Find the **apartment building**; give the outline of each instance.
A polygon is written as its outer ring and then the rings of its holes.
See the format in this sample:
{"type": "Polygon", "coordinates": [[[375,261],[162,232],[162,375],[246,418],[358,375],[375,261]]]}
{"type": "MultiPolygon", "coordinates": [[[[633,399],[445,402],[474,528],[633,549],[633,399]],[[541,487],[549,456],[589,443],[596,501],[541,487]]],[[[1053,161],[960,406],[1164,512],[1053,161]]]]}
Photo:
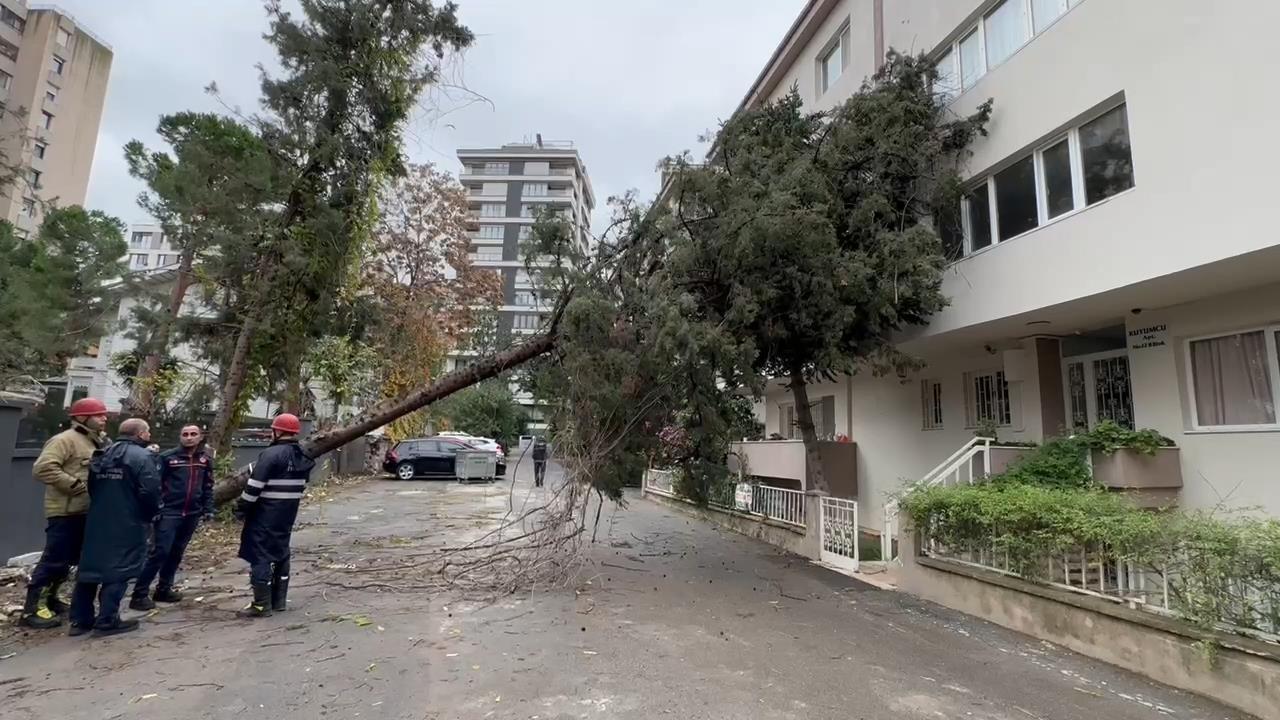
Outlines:
{"type": "Polygon", "coordinates": [[[130,272],[148,271],[167,268],[176,268],[179,263],[181,252],[172,246],[161,225],[152,223],[131,225],[127,237],[128,253],[124,259],[130,272]]]}
{"type": "MultiPolygon", "coordinates": [[[[588,255],[594,246],[589,224],[595,199],[586,165],[572,142],[543,141],[540,134],[534,142],[509,144],[496,148],[459,149],[456,154],[463,167],[459,178],[466,189],[475,230],[472,235],[470,258],[476,267],[491,269],[501,277],[503,297],[497,316],[496,334],[502,343],[520,335],[534,333],[543,325],[554,300],[542,285],[537,269],[538,262],[527,263],[521,249],[541,211],[548,208],[572,224],[579,249],[588,255]]],[[[467,350],[459,350],[450,357],[453,364],[466,361],[467,350]]],[[[532,397],[518,392],[521,403],[533,406],[532,397]]]]}
{"type": "Polygon", "coordinates": [[[20,234],[28,234],[39,225],[41,200],[65,206],[84,203],[101,120],[113,56],[111,48],[59,7],[48,5],[29,5],[23,0],[0,0],[0,106],[4,107],[0,125],[0,151],[9,163],[17,161],[24,169],[17,183],[0,193],[0,218],[13,223],[20,234]]]}
{"type": "MultiPolygon", "coordinates": [[[[1178,443],[1182,482],[1177,501],[1186,508],[1257,508],[1280,515],[1280,488],[1271,477],[1280,462],[1280,241],[1272,222],[1274,171],[1280,149],[1271,132],[1280,103],[1266,88],[1274,65],[1269,32],[1280,20],[1280,6],[1261,0],[1221,3],[1186,0],[960,0],[950,1],[810,0],[745,95],[742,106],[756,106],[796,88],[811,109],[831,108],[853,94],[890,48],[931,54],[942,76],[938,89],[960,116],[992,97],[995,116],[965,166],[969,190],[962,207],[963,227],[943,238],[962,256],[945,273],[944,290],[952,303],[928,324],[901,337],[899,345],[927,363],[918,374],[893,379],[858,375],[808,388],[821,435],[847,435],[857,446],[857,491],[863,525],[879,530],[885,496],[922,477],[988,425],[997,425],[1000,440],[1038,441],[1105,421],[1158,430],[1178,443]]],[[[758,409],[770,434],[797,438],[791,395],[777,383],[758,409]]],[[[775,472],[803,478],[803,454],[778,441],[754,446],[751,467],[789,467],[775,472]]]]}

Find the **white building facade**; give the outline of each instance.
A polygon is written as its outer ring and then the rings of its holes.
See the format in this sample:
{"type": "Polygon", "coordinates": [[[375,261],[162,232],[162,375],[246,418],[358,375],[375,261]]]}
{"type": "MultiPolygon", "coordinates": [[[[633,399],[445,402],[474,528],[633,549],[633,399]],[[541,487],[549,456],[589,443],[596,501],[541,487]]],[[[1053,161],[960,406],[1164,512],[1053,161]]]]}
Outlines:
{"type": "MultiPolygon", "coordinates": [[[[1264,89],[1274,62],[1267,30],[1280,20],[1280,6],[1259,0],[1225,3],[1131,0],[811,0],[744,99],[746,106],[777,98],[796,86],[809,108],[829,108],[849,97],[889,49],[932,53],[955,112],[964,116],[990,97],[995,104],[988,137],[978,139],[964,172],[968,180],[962,230],[946,238],[962,257],[947,269],[943,288],[952,304],[901,340],[901,347],[925,360],[925,369],[907,378],[858,376],[809,388],[822,434],[849,436],[857,445],[858,498],[865,526],[879,530],[886,496],[922,476],[991,422],[1002,440],[1039,441],[1108,419],[1132,427],[1157,429],[1179,445],[1183,482],[1179,503],[1190,508],[1239,507],[1280,514],[1280,487],[1271,476],[1280,461],[1280,239],[1271,224],[1273,169],[1280,152],[1270,133],[1280,102],[1264,89]]],[[[790,392],[775,386],[759,409],[769,433],[795,437],[790,392]]]]}

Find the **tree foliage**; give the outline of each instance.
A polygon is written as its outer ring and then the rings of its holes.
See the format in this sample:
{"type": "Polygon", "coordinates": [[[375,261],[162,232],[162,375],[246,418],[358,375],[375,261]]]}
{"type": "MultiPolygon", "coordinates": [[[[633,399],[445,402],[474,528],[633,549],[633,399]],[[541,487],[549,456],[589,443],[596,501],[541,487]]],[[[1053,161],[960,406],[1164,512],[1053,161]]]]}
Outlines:
{"type": "Polygon", "coordinates": [[[925,58],[890,53],[881,69],[845,102],[829,111],[806,112],[796,89],[775,102],[740,112],[723,125],[705,165],[676,160],[672,194],[676,223],[665,261],[666,288],[681,298],[688,321],[723,329],[750,359],[741,369],[745,378],[788,377],[795,398],[800,429],[810,456],[811,486],[825,490],[805,383],[865,369],[880,373],[910,368],[914,361],[895,347],[895,335],[946,306],[940,285],[946,260],[941,240],[927,219],[955,188],[955,158],[983,129],[991,111],[989,102],[968,118],[951,118],[931,89],[936,72],[925,58]]]}
{"type": "Polygon", "coordinates": [[[121,259],[128,250],[123,238],[124,224],[101,212],[75,207],[49,209],[35,237],[25,240],[17,237],[9,223],[0,223],[0,382],[13,375],[30,375],[39,378],[63,374],[67,361],[94,346],[116,309],[114,301],[125,269],[121,259]]]}
{"type": "Polygon", "coordinates": [[[438,429],[460,431],[476,436],[492,438],[511,448],[525,431],[529,418],[526,409],[517,402],[505,378],[489,380],[456,393],[432,407],[432,416],[439,420],[438,429]]]}

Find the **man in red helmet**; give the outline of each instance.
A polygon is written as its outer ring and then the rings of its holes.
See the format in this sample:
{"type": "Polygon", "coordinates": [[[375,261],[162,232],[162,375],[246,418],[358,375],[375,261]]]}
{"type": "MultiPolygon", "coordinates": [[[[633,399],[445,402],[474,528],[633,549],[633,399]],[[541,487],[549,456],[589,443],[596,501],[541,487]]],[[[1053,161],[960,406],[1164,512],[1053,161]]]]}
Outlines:
{"type": "Polygon", "coordinates": [[[285,609],[288,588],[291,533],[314,461],[303,453],[297,441],[302,427],[295,415],[284,413],[276,417],[271,425],[273,439],[271,445],[259,457],[237,505],[236,515],[244,520],[238,556],[250,563],[250,579],[253,592],[253,602],[239,614],[243,617],[260,617],[285,609]]]}
{"type": "Polygon", "coordinates": [[[103,430],[107,420],[107,409],[103,401],[93,398],[81,398],[70,406],[71,427],[53,437],[46,443],[33,467],[33,476],[46,485],[44,511],[47,521],[45,547],[29,581],[21,622],[25,626],[38,629],[56,628],[62,622],[57,616],[66,612],[67,606],[58,596],[59,587],[68,577],[72,566],[77,564],[83,546],[89,500],[87,481],[94,452],[107,443],[103,430]]]}

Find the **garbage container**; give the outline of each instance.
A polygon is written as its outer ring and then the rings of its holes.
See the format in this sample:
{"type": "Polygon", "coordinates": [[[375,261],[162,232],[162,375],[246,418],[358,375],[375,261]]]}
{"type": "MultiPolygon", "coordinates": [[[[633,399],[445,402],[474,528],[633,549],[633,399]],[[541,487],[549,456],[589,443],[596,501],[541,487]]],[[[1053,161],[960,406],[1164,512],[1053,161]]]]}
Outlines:
{"type": "Polygon", "coordinates": [[[457,452],[455,462],[455,474],[459,482],[465,483],[474,482],[494,482],[496,478],[496,454],[489,450],[479,449],[461,450],[457,452]]]}

